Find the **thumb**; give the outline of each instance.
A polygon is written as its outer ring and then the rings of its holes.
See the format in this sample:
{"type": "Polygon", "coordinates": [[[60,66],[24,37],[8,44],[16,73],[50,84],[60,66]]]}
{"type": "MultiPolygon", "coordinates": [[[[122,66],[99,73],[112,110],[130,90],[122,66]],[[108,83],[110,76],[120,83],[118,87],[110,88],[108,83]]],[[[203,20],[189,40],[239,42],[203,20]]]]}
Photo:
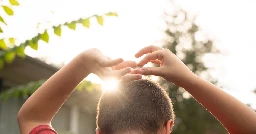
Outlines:
{"type": "Polygon", "coordinates": [[[144,67],[140,69],[141,74],[146,75],[151,75],[162,76],[162,72],[161,69],[162,71],[161,67],[144,67]]]}

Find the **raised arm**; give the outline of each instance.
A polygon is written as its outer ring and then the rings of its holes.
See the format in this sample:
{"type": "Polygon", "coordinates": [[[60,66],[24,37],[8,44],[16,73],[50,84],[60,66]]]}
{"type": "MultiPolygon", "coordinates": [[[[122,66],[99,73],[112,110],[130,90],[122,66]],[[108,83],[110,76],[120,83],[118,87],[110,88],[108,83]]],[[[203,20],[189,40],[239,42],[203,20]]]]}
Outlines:
{"type": "MultiPolygon", "coordinates": [[[[125,68],[129,66],[133,67],[135,63],[128,62],[128,65],[121,59],[110,60],[102,54],[98,50],[94,49],[90,49],[80,54],[76,57],[68,64],[65,66],[45,82],[24,104],[20,110],[18,114],[18,120],[20,127],[21,134],[27,134],[35,127],[39,125],[51,125],[51,121],[55,114],[57,112],[74,89],[83,79],[91,73],[97,74],[100,78],[105,79],[108,77],[119,77],[124,75],[130,72],[130,68],[125,68]],[[120,70],[112,71],[111,67],[116,65],[118,64],[120,70]]],[[[137,79],[138,75],[130,75],[123,80],[132,79],[137,79]]]]}
{"type": "Polygon", "coordinates": [[[224,126],[231,134],[256,134],[256,113],[250,108],[238,100],[214,85],[202,79],[191,72],[175,55],[168,50],[160,47],[154,46],[150,46],[142,49],[134,56],[140,57],[145,54],[147,54],[138,64],[138,66],[144,66],[147,62],[152,62],[160,64],[160,67],[145,67],[137,70],[137,73],[140,73],[144,75],[157,75],[162,77],[178,86],[185,88],[194,98],[216,117],[224,126]]]}

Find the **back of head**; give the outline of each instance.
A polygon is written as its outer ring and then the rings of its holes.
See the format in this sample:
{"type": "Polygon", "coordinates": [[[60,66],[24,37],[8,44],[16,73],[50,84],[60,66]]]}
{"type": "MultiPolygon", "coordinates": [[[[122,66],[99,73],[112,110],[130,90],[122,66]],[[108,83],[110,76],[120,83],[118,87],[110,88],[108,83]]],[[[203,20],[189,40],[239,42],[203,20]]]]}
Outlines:
{"type": "Polygon", "coordinates": [[[165,90],[164,90],[158,85],[148,80],[136,80],[119,86],[117,92],[105,92],[102,96],[98,105],[97,126],[100,128],[101,134],[117,134],[128,133],[132,134],[133,132],[137,134],[155,134],[166,124],[169,119],[174,119],[174,114],[172,108],[172,103],[165,90]]]}

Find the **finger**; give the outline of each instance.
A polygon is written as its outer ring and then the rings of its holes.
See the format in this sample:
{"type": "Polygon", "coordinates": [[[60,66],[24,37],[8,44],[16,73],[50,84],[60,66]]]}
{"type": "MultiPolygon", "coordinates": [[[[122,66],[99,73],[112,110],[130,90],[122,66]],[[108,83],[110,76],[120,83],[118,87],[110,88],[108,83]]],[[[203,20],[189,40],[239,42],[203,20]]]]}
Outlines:
{"type": "MultiPolygon", "coordinates": [[[[112,70],[118,70],[123,69],[121,67],[117,69],[116,68],[117,65],[118,67],[118,65],[123,63],[124,62],[117,64],[116,66],[112,66],[112,68],[111,66],[112,70]]],[[[107,56],[106,57],[108,60],[112,60],[112,58],[107,56]]],[[[125,68],[124,66],[123,68],[125,68]]]]}
{"type": "MultiPolygon", "coordinates": [[[[109,60],[112,60],[112,58],[108,56],[105,57],[109,60]]],[[[114,66],[110,67],[113,69],[114,66]]]]}
{"type": "Polygon", "coordinates": [[[152,46],[149,46],[145,47],[138,51],[135,55],[136,58],[138,58],[144,55],[145,54],[151,53],[158,50],[162,50],[163,48],[156,46],[150,45],[152,46]]]}
{"type": "MultiPolygon", "coordinates": [[[[105,57],[109,60],[112,60],[112,58],[108,56],[105,57]]],[[[110,67],[113,69],[111,70],[115,70],[115,66],[110,67]]]]}
{"type": "Polygon", "coordinates": [[[134,61],[125,61],[113,67],[113,70],[118,70],[129,67],[133,68],[136,67],[137,63],[134,61]]]}
{"type": "Polygon", "coordinates": [[[116,59],[112,60],[110,60],[106,57],[101,57],[103,58],[100,58],[98,62],[100,66],[105,67],[109,67],[114,66],[118,64],[123,62],[123,59],[121,58],[116,59]]]}
{"type": "Polygon", "coordinates": [[[148,54],[136,65],[142,67],[149,62],[156,60],[158,60],[162,61],[164,56],[163,55],[162,51],[155,51],[155,52],[148,54]]]}
{"type": "Polygon", "coordinates": [[[162,61],[158,60],[152,60],[151,62],[155,64],[157,64],[161,65],[162,63],[162,61]]]}
{"type": "Polygon", "coordinates": [[[140,69],[140,73],[143,75],[151,75],[162,76],[161,70],[162,71],[161,67],[144,67],[140,69]]]}
{"type": "Polygon", "coordinates": [[[125,75],[131,72],[131,68],[122,68],[124,69],[112,71],[110,75],[117,78],[121,78],[120,77],[125,75]]]}
{"type": "Polygon", "coordinates": [[[123,83],[129,82],[134,80],[138,80],[142,78],[142,75],[140,74],[127,74],[123,76],[122,75],[120,82],[123,83]]]}

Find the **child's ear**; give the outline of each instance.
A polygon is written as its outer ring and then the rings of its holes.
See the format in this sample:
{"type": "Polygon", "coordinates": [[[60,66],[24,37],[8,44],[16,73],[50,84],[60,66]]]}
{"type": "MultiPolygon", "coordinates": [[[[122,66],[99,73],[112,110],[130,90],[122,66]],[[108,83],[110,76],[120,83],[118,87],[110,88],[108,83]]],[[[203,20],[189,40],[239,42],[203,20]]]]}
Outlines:
{"type": "Polygon", "coordinates": [[[173,120],[170,119],[170,121],[169,119],[165,125],[164,130],[165,128],[164,132],[166,132],[163,134],[170,134],[173,126],[173,120]]]}
{"type": "Polygon", "coordinates": [[[100,134],[100,129],[98,128],[96,128],[96,134],[100,134]]]}

